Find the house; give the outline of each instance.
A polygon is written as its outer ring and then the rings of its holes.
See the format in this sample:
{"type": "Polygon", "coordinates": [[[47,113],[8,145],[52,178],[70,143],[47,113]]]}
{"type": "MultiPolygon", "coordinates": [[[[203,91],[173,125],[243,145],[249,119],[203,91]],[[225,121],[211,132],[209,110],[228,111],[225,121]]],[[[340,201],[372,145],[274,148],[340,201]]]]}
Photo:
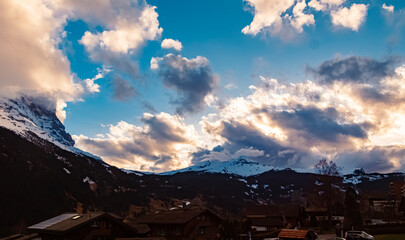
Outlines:
{"type": "Polygon", "coordinates": [[[81,214],[73,213],[65,213],[29,227],[26,229],[30,233],[34,233],[39,235],[40,239],[45,240],[63,240],[67,239],[72,240],[91,240],[95,239],[100,240],[112,240],[116,238],[133,237],[137,237],[137,230],[124,223],[120,217],[112,213],[98,212],[92,212],[90,213],[81,214]]]}
{"type": "Polygon", "coordinates": [[[168,240],[181,239],[193,239],[197,240],[210,239],[220,239],[221,236],[222,224],[223,219],[209,209],[203,208],[180,208],[182,209],[177,209],[161,211],[151,215],[146,216],[136,219],[137,224],[146,224],[150,227],[149,237],[155,238],[156,237],[163,237],[168,240]]]}
{"type": "Polygon", "coordinates": [[[250,222],[252,230],[259,231],[268,231],[275,228],[282,228],[288,225],[293,226],[300,226],[302,222],[302,210],[299,205],[255,205],[249,206],[245,209],[245,218],[250,222]]]}
{"type": "Polygon", "coordinates": [[[305,230],[287,229],[282,229],[278,235],[278,238],[281,240],[302,240],[300,239],[308,240],[312,240],[317,239],[317,235],[314,231],[310,230],[305,230]]]}

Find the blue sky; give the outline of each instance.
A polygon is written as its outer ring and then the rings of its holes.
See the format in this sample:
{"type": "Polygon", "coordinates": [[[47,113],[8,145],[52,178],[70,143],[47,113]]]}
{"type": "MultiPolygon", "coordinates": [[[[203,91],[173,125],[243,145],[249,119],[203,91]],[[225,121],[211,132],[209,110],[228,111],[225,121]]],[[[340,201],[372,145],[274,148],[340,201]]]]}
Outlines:
{"type": "Polygon", "coordinates": [[[405,159],[401,157],[405,140],[401,134],[405,132],[400,123],[405,117],[402,101],[403,60],[404,50],[405,3],[401,1],[323,0],[236,0],[172,1],[154,0],[144,1],[126,0],[97,2],[92,0],[78,2],[66,0],[57,3],[44,0],[35,0],[24,5],[8,0],[3,3],[9,19],[7,28],[22,34],[3,39],[6,45],[12,43],[25,52],[10,61],[5,67],[23,72],[9,82],[10,72],[3,71],[4,90],[12,88],[12,96],[0,92],[3,96],[14,97],[20,95],[46,96],[55,106],[57,113],[79,148],[100,156],[107,161],[120,167],[146,171],[163,171],[185,167],[201,161],[214,160],[223,161],[242,156],[268,164],[282,167],[311,168],[322,156],[335,161],[349,171],[360,166],[370,171],[387,171],[404,170],[405,159]],[[15,9],[28,12],[25,17],[13,14],[15,9]],[[173,39],[183,47],[175,50],[173,39]],[[168,47],[162,47],[165,39],[171,41],[168,47]],[[33,21],[32,29],[23,25],[33,21]],[[32,64],[39,60],[41,67],[32,64]]]}
{"type": "MultiPolygon", "coordinates": [[[[306,66],[316,66],[323,61],[339,55],[344,56],[354,55],[371,57],[379,59],[392,55],[403,55],[403,44],[398,43],[391,49],[389,39],[397,30],[388,24],[380,2],[370,2],[367,19],[362,25],[358,32],[347,29],[334,29],[329,16],[322,13],[316,13],[316,26],[304,27],[304,33],[296,35],[296,39],[285,41],[279,38],[262,35],[253,37],[242,34],[241,29],[252,21],[253,15],[247,10],[247,3],[242,1],[183,1],[174,2],[160,1],[151,1],[147,3],[157,7],[156,11],[159,15],[160,26],[164,29],[161,38],[148,42],[132,56],[139,64],[140,71],[138,79],[127,78],[141,91],[141,98],[150,102],[158,111],[173,112],[173,107],[168,103],[168,95],[173,93],[162,87],[158,78],[149,70],[151,58],[173,52],[160,47],[161,40],[165,38],[179,39],[183,46],[182,55],[186,57],[205,56],[210,62],[213,72],[220,77],[221,94],[225,97],[243,96],[249,94],[248,86],[257,83],[259,75],[273,77],[286,82],[299,82],[311,77],[306,74],[306,66]],[[238,87],[230,90],[223,88],[228,84],[233,84],[238,87]]],[[[114,101],[111,97],[111,86],[108,77],[98,81],[102,91],[91,96],[86,96],[85,102],[69,104],[65,125],[71,134],[82,134],[93,136],[104,130],[100,124],[113,124],[121,120],[136,123],[144,111],[149,111],[139,103],[139,99],[134,98],[126,102],[114,101]],[[104,112],[109,108],[109,114],[104,112]]],[[[93,77],[102,64],[91,61],[79,41],[85,32],[91,28],[81,20],[68,22],[66,29],[71,48],[66,50],[73,72],[83,79],[93,77]]],[[[392,2],[386,1],[387,5],[394,4],[397,9],[402,9],[400,1],[392,2]]]]}

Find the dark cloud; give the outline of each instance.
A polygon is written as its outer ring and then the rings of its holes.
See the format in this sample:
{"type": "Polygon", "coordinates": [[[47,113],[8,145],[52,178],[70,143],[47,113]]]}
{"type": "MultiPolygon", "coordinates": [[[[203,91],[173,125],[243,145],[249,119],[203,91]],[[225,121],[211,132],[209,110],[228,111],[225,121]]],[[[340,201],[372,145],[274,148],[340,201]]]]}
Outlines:
{"type": "Polygon", "coordinates": [[[162,144],[169,143],[179,143],[186,142],[188,141],[185,136],[186,134],[185,129],[180,126],[176,126],[162,118],[157,118],[159,117],[155,116],[150,115],[152,116],[143,117],[142,120],[148,127],[148,134],[151,138],[159,140],[162,144]]]}
{"type": "Polygon", "coordinates": [[[134,97],[139,94],[138,93],[136,89],[127,81],[117,76],[113,80],[113,91],[114,89],[113,97],[115,100],[122,101],[128,101],[133,97],[134,97]]]}
{"type": "Polygon", "coordinates": [[[400,59],[396,57],[387,58],[389,59],[382,61],[378,61],[371,58],[355,56],[344,58],[338,58],[331,60],[325,61],[316,69],[308,67],[307,70],[310,74],[314,75],[315,78],[322,83],[331,83],[335,81],[351,82],[362,83],[378,83],[383,77],[394,75],[394,68],[400,59]]]}
{"type": "Polygon", "coordinates": [[[397,146],[379,146],[352,152],[345,152],[341,153],[337,156],[336,160],[340,165],[344,166],[346,172],[350,172],[352,169],[359,168],[363,168],[367,172],[390,172],[395,171],[396,167],[392,160],[398,161],[398,165],[403,165],[403,157],[405,153],[405,149],[397,146]]]}
{"type": "Polygon", "coordinates": [[[199,57],[192,59],[187,59],[179,55],[175,55],[169,54],[164,57],[159,64],[159,75],[161,76],[166,87],[175,89],[181,95],[171,102],[177,106],[176,111],[178,114],[191,113],[197,112],[203,109],[205,105],[205,97],[214,91],[217,85],[215,77],[212,73],[210,66],[207,59],[203,57],[199,57]]]}
{"type": "Polygon", "coordinates": [[[328,108],[323,110],[313,107],[294,109],[293,111],[274,111],[267,114],[280,126],[287,131],[292,130],[296,133],[289,133],[296,135],[294,137],[303,138],[307,141],[326,141],[332,143],[341,141],[341,138],[345,136],[364,139],[367,138],[367,134],[365,130],[368,126],[364,124],[361,125],[357,124],[344,124],[338,123],[339,114],[335,108],[328,108]]]}

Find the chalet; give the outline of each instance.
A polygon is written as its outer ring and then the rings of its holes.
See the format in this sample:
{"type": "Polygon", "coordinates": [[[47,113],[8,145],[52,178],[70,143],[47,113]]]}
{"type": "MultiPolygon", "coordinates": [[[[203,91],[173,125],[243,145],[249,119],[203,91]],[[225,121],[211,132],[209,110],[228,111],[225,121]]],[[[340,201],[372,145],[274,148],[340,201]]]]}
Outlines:
{"type": "Polygon", "coordinates": [[[210,210],[209,209],[193,208],[184,208],[182,209],[178,209],[161,211],[155,214],[142,217],[136,220],[138,224],[146,224],[150,227],[149,237],[155,238],[156,237],[163,237],[168,240],[177,239],[175,240],[187,239],[202,240],[208,239],[212,240],[216,239],[220,239],[221,235],[220,235],[222,228],[222,218],[210,210]]]}
{"type": "Polygon", "coordinates": [[[98,212],[93,212],[91,213],[80,214],[74,213],[65,213],[40,223],[34,225],[27,228],[28,232],[37,234],[43,240],[63,240],[67,239],[72,240],[112,240],[116,238],[133,237],[137,237],[137,230],[124,223],[120,217],[112,213],[98,212]]]}
{"type": "Polygon", "coordinates": [[[278,235],[278,238],[281,240],[312,240],[317,239],[317,235],[314,231],[310,230],[305,230],[287,229],[282,229],[278,235]]]}
{"type": "Polygon", "coordinates": [[[288,226],[300,226],[302,218],[302,213],[301,209],[299,205],[253,205],[255,206],[250,206],[245,209],[245,217],[250,223],[253,230],[260,231],[268,231],[275,228],[282,228],[288,226]]]}

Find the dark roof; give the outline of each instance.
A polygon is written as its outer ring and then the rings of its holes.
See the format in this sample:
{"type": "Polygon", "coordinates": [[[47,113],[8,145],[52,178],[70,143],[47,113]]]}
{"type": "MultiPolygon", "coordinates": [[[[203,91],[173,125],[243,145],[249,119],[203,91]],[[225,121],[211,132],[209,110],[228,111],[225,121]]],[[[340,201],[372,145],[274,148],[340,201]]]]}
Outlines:
{"type": "Polygon", "coordinates": [[[248,216],[257,215],[255,216],[262,215],[269,217],[277,217],[281,216],[290,217],[299,217],[300,215],[300,207],[297,205],[251,205],[253,206],[248,206],[245,210],[245,215],[248,216]]]}
{"type": "Polygon", "coordinates": [[[129,225],[133,228],[136,229],[138,234],[145,234],[149,232],[150,230],[149,226],[146,224],[137,223],[131,222],[127,222],[125,223],[129,225]]]}
{"type": "Polygon", "coordinates": [[[0,239],[1,240],[35,240],[40,239],[38,234],[33,234],[27,235],[17,234],[15,235],[14,235],[0,239]]]}
{"type": "Polygon", "coordinates": [[[279,234],[278,236],[279,238],[300,239],[305,239],[306,236],[308,232],[308,230],[302,230],[286,229],[282,229],[279,234]]]}
{"type": "Polygon", "coordinates": [[[318,213],[322,213],[327,212],[327,208],[320,206],[315,205],[311,205],[309,206],[304,210],[309,213],[310,212],[318,213]]]}
{"type": "Polygon", "coordinates": [[[150,215],[139,218],[135,220],[137,223],[154,224],[181,224],[186,223],[201,214],[205,212],[207,212],[221,220],[223,219],[209,209],[202,208],[204,209],[198,208],[183,208],[185,209],[181,209],[167,210],[161,211],[155,214],[150,215]]]}
{"type": "Polygon", "coordinates": [[[252,218],[250,221],[252,226],[263,226],[270,227],[279,226],[283,226],[283,220],[280,218],[252,218]]]}
{"type": "Polygon", "coordinates": [[[120,224],[125,225],[132,229],[133,228],[127,225],[122,222],[122,218],[112,213],[98,212],[94,212],[90,213],[81,214],[73,213],[66,213],[47,220],[34,225],[27,228],[27,230],[38,232],[67,232],[81,226],[93,221],[97,220],[103,217],[106,217],[120,224]]]}

